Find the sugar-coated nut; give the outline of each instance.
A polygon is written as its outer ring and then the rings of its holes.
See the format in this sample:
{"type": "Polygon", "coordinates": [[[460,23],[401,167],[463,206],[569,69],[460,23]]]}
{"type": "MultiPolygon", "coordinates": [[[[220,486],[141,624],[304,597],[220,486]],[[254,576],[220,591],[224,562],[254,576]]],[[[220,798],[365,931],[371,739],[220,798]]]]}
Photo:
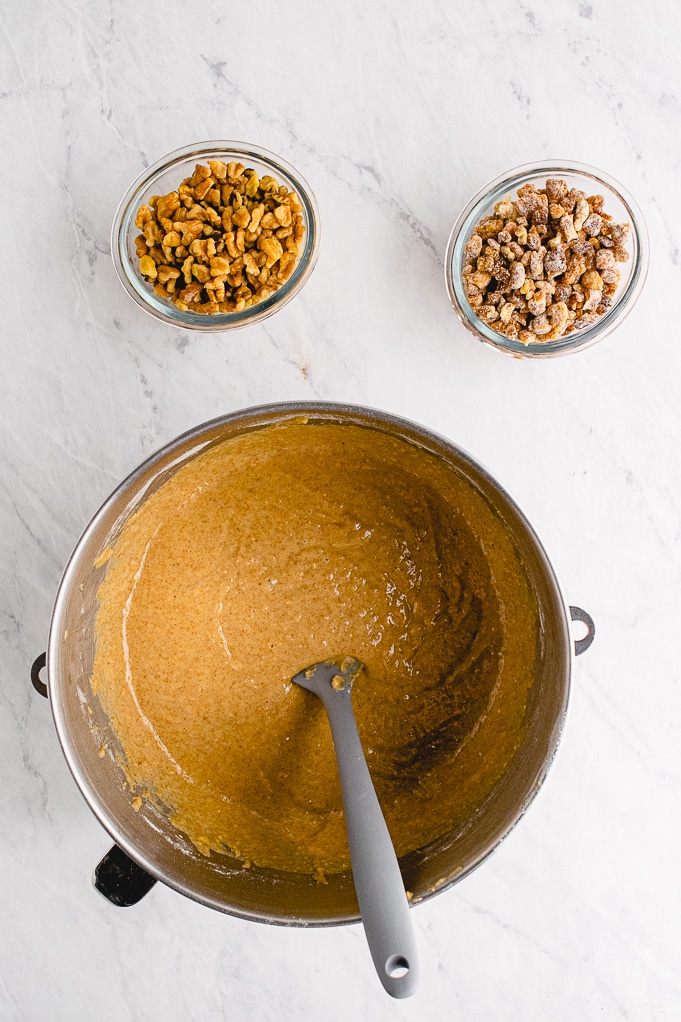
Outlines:
{"type": "Polygon", "coordinates": [[[538,316],[542,314],[546,311],[547,301],[547,295],[542,291],[537,290],[527,302],[527,308],[530,313],[535,316],[538,316]]]}
{"type": "Polygon", "coordinates": [[[134,240],[141,274],[151,281],[157,294],[171,300],[180,310],[206,314],[243,310],[275,293],[290,276],[295,268],[304,234],[303,206],[297,195],[268,175],[259,178],[257,172],[236,161],[209,160],[207,166],[198,163],[191,176],[182,181],[177,190],[162,196],[154,196],[138,210],[135,223],[142,233],[134,240]]]}
{"type": "Polygon", "coordinates": [[[567,183],[561,179],[547,179],[546,184],[546,193],[550,203],[562,203],[562,201],[568,193],[567,183]]]}
{"type": "Polygon", "coordinates": [[[613,268],[615,264],[615,258],[613,252],[608,248],[600,248],[596,254],[596,265],[597,269],[601,270],[613,268]]]}
{"type": "Polygon", "coordinates": [[[569,312],[567,306],[564,302],[556,302],[547,309],[547,314],[552,327],[552,332],[556,330],[556,336],[560,336],[564,330],[568,323],[569,317],[569,312]]]}
{"type": "Polygon", "coordinates": [[[545,313],[535,317],[531,322],[529,327],[538,337],[548,333],[551,329],[551,324],[549,320],[548,315],[545,313]]]}
{"type": "Polygon", "coordinates": [[[530,257],[529,270],[530,276],[536,280],[541,278],[544,273],[544,257],[541,251],[532,251],[530,257]]]}
{"type": "Polygon", "coordinates": [[[593,289],[602,290],[603,282],[599,273],[595,270],[592,270],[585,273],[582,277],[580,282],[582,286],[587,289],[593,289]]]}
{"type": "Polygon", "coordinates": [[[580,196],[576,202],[574,216],[573,220],[575,229],[577,232],[581,231],[585,220],[589,215],[590,211],[588,203],[584,196],[580,196]]]}
{"type": "Polygon", "coordinates": [[[566,268],[566,256],[562,246],[558,245],[548,250],[544,258],[544,269],[547,277],[553,278],[558,276],[564,272],[566,268]]]}
{"type": "Polygon", "coordinates": [[[596,310],[601,303],[602,295],[601,289],[597,289],[587,288],[587,296],[582,307],[582,311],[585,312],[596,310]]]}
{"type": "Polygon", "coordinates": [[[506,199],[495,203],[493,214],[482,217],[463,247],[463,282],[467,300],[478,316],[507,338],[527,343],[552,341],[590,324],[610,308],[621,276],[615,265],[630,258],[626,243],[630,228],[628,224],[615,224],[604,210],[605,200],[601,195],[587,197],[585,192],[569,187],[561,179],[548,179],[543,189],[530,182],[518,188],[517,200],[506,199]]]}
{"type": "Polygon", "coordinates": [[[600,233],[603,222],[602,217],[597,213],[590,213],[584,221],[583,228],[590,237],[595,237],[600,233]]]}
{"type": "Polygon", "coordinates": [[[514,311],[514,305],[510,302],[506,302],[501,306],[500,313],[500,318],[503,323],[509,323],[512,315],[514,311]]]}
{"type": "Polygon", "coordinates": [[[498,312],[494,305],[489,304],[481,306],[479,313],[480,317],[487,322],[492,322],[498,318],[498,312]]]}
{"type": "Polygon", "coordinates": [[[559,223],[560,227],[560,231],[564,241],[567,244],[578,237],[578,233],[574,225],[574,217],[570,214],[564,214],[560,219],[559,223]]]}
{"type": "Polygon", "coordinates": [[[525,267],[519,262],[515,261],[511,263],[509,284],[510,290],[516,290],[522,287],[525,282],[526,273],[525,272],[525,267]]]}

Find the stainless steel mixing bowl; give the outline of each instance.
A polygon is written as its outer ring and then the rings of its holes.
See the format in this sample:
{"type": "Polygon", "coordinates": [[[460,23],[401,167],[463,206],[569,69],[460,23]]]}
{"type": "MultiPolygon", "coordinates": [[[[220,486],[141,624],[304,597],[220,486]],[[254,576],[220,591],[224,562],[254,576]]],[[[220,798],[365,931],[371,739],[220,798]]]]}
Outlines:
{"type": "Polygon", "coordinates": [[[185,895],[212,908],[254,920],[291,925],[332,925],[359,920],[351,872],[328,876],[328,885],[319,885],[312,877],[256,867],[245,868],[228,856],[204,856],[163,817],[146,804],[135,813],[115,756],[98,754],[105,743],[115,749],[116,739],[89,684],[95,649],[97,591],[105,570],[99,556],[116,538],[129,515],[182,465],[211,443],[292,418],[351,423],[379,430],[435,453],[476,488],[508,528],[536,595],[541,625],[540,652],[528,703],[526,735],[509,767],[485,803],[465,825],[400,860],[406,890],[413,892],[415,904],[463,879],[492,852],[520,819],[544,780],[559,741],[567,706],[573,653],[568,611],[551,564],[536,534],[513,500],[481,466],[455,445],[417,425],[382,412],[350,406],[321,403],[283,404],[246,409],[208,422],[177,438],[143,463],[112,494],[86,528],[71,557],[58,590],[51,625],[47,657],[48,689],[57,732],[72,774],[92,810],[120,848],[147,873],[185,895]]]}

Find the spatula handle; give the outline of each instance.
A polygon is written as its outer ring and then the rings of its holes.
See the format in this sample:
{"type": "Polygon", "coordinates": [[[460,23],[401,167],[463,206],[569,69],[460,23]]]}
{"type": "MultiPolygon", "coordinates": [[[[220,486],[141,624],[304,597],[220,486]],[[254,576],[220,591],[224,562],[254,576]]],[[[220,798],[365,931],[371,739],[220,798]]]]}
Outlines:
{"type": "Polygon", "coordinates": [[[354,882],[363,923],[373,960],[380,979],[387,992],[398,999],[410,996],[416,988],[418,969],[416,944],[403,882],[392,842],[370,775],[353,715],[350,690],[344,690],[325,700],[339,769],[354,882]]]}

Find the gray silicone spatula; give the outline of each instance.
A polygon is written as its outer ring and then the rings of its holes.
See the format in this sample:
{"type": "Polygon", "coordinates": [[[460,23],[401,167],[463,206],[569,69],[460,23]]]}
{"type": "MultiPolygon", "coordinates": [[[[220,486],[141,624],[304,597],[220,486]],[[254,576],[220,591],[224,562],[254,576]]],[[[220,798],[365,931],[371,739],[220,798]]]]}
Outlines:
{"type": "Polygon", "coordinates": [[[351,702],[352,684],[365,665],[353,658],[347,657],[342,660],[331,660],[312,665],[294,677],[293,682],[318,696],[324,704],[328,716],[339,770],[354,883],[365,932],[376,970],[385,989],[393,998],[409,997],[415,990],[418,968],[415,937],[411,923],[407,898],[395,852],[370,775],[356,726],[351,702]]]}

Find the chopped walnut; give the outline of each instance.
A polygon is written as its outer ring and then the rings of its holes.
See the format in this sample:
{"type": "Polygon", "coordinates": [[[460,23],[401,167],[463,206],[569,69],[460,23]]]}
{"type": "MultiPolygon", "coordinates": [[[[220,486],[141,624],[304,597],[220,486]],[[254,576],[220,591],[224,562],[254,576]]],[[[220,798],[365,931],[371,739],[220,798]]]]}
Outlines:
{"type": "Polygon", "coordinates": [[[235,161],[208,160],[208,166],[198,164],[191,176],[182,181],[177,190],[163,196],[154,196],[138,210],[135,225],[141,233],[135,240],[140,272],[154,287],[156,294],[168,299],[183,311],[208,314],[242,311],[274,294],[291,275],[297,262],[304,233],[303,207],[297,195],[268,175],[259,178],[256,172],[235,161]]]}
{"type": "MultiPolygon", "coordinates": [[[[467,300],[478,316],[507,338],[518,339],[525,344],[555,340],[591,324],[611,307],[620,276],[617,263],[630,259],[626,246],[630,229],[629,224],[615,224],[603,210],[605,197],[569,188],[565,180],[548,179],[543,190],[528,182],[518,189],[516,200],[506,199],[496,203],[492,212],[481,219],[464,245],[462,274],[467,300]]],[[[138,224],[144,232],[149,225],[146,220],[138,224]]],[[[276,208],[271,215],[273,220],[277,218],[276,208]]]]}

